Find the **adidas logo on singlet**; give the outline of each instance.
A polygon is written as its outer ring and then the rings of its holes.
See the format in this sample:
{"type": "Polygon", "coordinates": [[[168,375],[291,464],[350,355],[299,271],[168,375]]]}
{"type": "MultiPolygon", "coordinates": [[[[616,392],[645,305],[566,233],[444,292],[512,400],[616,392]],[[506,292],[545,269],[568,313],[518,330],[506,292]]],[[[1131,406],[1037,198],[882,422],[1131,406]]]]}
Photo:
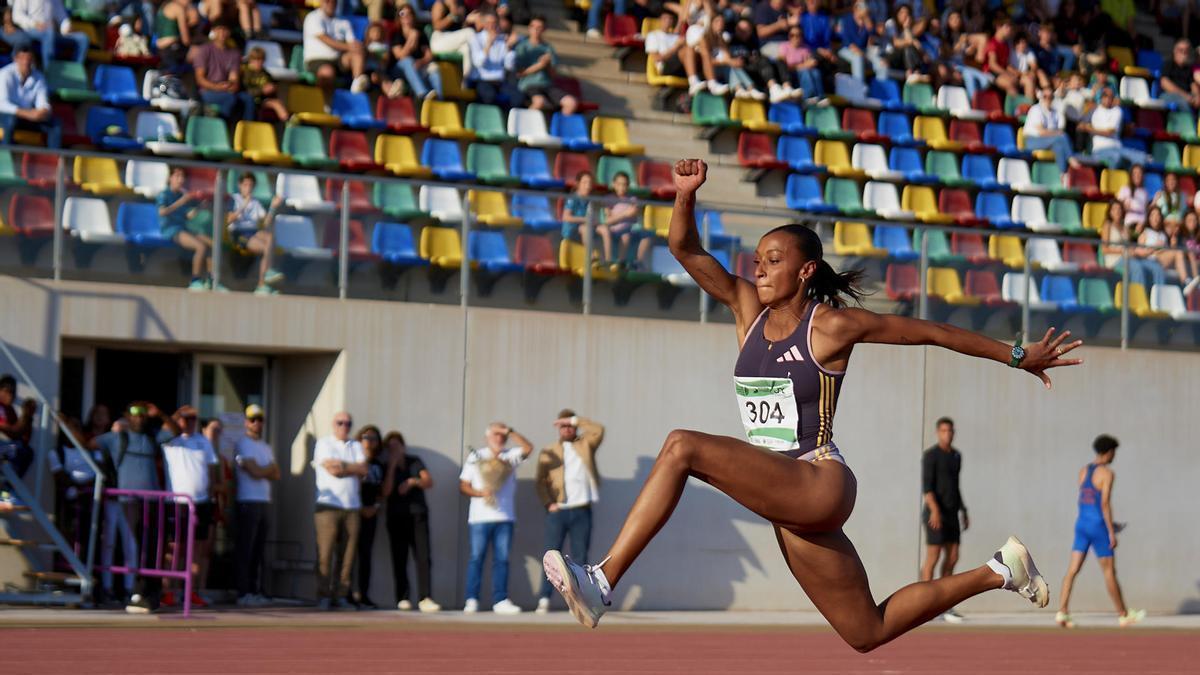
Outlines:
{"type": "Polygon", "coordinates": [[[797,346],[793,344],[788,351],[787,351],[781,356],[776,359],[776,363],[793,362],[802,362],[804,359],[797,346]]]}

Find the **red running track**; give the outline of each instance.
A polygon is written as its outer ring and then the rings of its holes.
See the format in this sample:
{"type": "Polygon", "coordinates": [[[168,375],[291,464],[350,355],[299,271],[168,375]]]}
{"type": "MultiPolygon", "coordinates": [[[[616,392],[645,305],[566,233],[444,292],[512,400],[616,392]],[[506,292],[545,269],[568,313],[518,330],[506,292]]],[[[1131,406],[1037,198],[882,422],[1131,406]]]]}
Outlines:
{"type": "Polygon", "coordinates": [[[401,627],[386,629],[351,626],[319,628],[230,627],[0,628],[0,672],[9,675],[29,673],[146,673],[178,675],[190,673],[355,673],[758,673],[992,673],[1011,675],[1042,673],[1200,673],[1200,634],[1192,631],[1084,630],[1069,632],[1018,630],[921,630],[867,655],[857,654],[830,632],[806,629],[661,630],[610,629],[593,632],[558,629],[481,627],[477,630],[401,627]]]}

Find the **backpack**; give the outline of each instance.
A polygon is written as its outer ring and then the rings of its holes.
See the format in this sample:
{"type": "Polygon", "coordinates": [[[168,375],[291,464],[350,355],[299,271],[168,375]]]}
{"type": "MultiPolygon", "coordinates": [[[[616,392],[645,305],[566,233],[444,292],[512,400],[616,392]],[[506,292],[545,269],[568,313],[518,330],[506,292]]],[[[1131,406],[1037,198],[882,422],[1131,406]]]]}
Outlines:
{"type": "Polygon", "coordinates": [[[179,100],[185,100],[189,98],[186,94],[182,80],[175,74],[161,74],[153,81],[151,95],[152,98],[165,98],[179,100]]]}

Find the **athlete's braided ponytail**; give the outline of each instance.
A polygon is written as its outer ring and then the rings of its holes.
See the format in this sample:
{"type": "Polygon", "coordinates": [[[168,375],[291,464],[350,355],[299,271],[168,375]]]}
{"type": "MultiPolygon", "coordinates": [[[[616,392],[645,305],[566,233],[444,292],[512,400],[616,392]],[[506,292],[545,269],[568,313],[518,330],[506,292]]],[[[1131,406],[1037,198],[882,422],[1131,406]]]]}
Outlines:
{"type": "Polygon", "coordinates": [[[844,307],[851,301],[859,304],[866,293],[860,285],[865,275],[861,269],[854,269],[838,273],[823,257],[823,246],[818,235],[808,227],[798,224],[789,224],[773,229],[769,234],[782,231],[793,235],[799,240],[800,248],[805,258],[816,262],[816,271],[809,279],[806,293],[809,297],[837,308],[844,307]]]}

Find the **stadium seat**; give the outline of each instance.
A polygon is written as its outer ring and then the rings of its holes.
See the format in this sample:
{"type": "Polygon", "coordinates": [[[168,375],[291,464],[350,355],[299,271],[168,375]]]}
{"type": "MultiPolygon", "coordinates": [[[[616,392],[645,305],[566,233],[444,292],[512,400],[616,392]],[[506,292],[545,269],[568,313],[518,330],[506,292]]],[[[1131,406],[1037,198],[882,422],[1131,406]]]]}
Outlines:
{"type": "Polygon", "coordinates": [[[855,168],[852,164],[850,154],[845,143],[841,141],[821,139],[817,141],[814,150],[814,161],[818,164],[824,166],[827,172],[835,176],[849,178],[866,178],[866,173],[860,169],[855,168]]]}
{"type": "Polygon", "coordinates": [[[123,183],[115,160],[109,158],[91,157],[76,157],[74,161],[73,174],[73,180],[85,191],[99,196],[116,195],[127,195],[131,193],[130,189],[123,183]]]}
{"type": "Polygon", "coordinates": [[[514,108],[509,111],[507,122],[507,129],[508,135],[516,138],[522,144],[535,147],[546,148],[556,148],[562,146],[562,139],[549,133],[547,129],[544,115],[542,111],[525,108],[514,108]]]}
{"type": "Polygon", "coordinates": [[[975,212],[978,217],[986,220],[994,227],[998,229],[1021,229],[1022,225],[1011,220],[1011,208],[1007,197],[1004,193],[991,191],[981,191],[976,195],[975,212]]]}
{"type": "Polygon", "coordinates": [[[187,113],[197,106],[197,102],[191,99],[183,99],[171,97],[157,87],[160,77],[160,70],[150,69],[144,73],[141,92],[143,98],[147,100],[149,105],[156,109],[176,113],[187,113]]]}
{"type": "Polygon", "coordinates": [[[473,131],[465,128],[462,123],[459,111],[458,104],[452,101],[444,101],[430,98],[424,101],[421,110],[421,124],[429,129],[430,133],[440,138],[452,140],[473,140],[475,135],[473,131]]]}
{"type": "Polygon", "coordinates": [[[1004,274],[1002,280],[1002,296],[1004,300],[1021,305],[1025,304],[1026,292],[1028,292],[1028,305],[1031,310],[1038,311],[1054,311],[1057,306],[1054,302],[1045,301],[1041,298],[1037,284],[1030,281],[1027,285],[1025,274],[1010,272],[1004,274]]]}
{"type": "Polygon", "coordinates": [[[974,210],[970,195],[965,189],[951,188],[944,188],[938,192],[938,209],[940,213],[953,218],[957,225],[969,227],[986,227],[988,224],[986,220],[977,216],[974,210]]]}
{"type": "Polygon", "coordinates": [[[914,147],[898,146],[893,146],[889,152],[889,169],[901,174],[906,182],[919,184],[934,185],[938,183],[937,177],[925,173],[924,164],[919,149],[914,147]]]}
{"type": "Polygon", "coordinates": [[[785,200],[788,208],[806,212],[825,214],[837,213],[837,208],[825,203],[820,183],[815,176],[799,174],[792,174],[787,177],[785,191],[785,200]]]}
{"type": "Polygon", "coordinates": [[[1112,290],[1106,279],[1100,278],[1086,277],[1079,280],[1077,298],[1080,304],[1090,307],[1095,311],[1106,314],[1116,313],[1116,309],[1112,290]]]}
{"type": "Polygon", "coordinates": [[[1153,162],[1162,166],[1166,171],[1175,171],[1183,168],[1182,158],[1177,144],[1170,141],[1156,141],[1152,146],[1152,156],[1153,162]]]}
{"type": "Polygon", "coordinates": [[[1015,236],[995,234],[989,237],[988,244],[988,256],[992,259],[998,260],[1010,267],[1017,269],[1023,269],[1025,264],[1025,257],[1024,242],[1015,236]]]}
{"type": "Polygon", "coordinates": [[[920,288],[919,271],[915,265],[907,264],[890,264],[886,266],[885,277],[885,291],[889,299],[899,302],[914,301],[920,294],[920,288]]]}
{"type": "Polygon", "coordinates": [[[1064,232],[1075,236],[1086,235],[1087,231],[1083,228],[1079,205],[1074,199],[1055,198],[1050,200],[1048,218],[1050,222],[1059,226],[1064,232]]]}
{"type": "Polygon", "coordinates": [[[333,127],[341,125],[341,120],[338,116],[328,112],[329,106],[322,90],[314,86],[298,84],[292,84],[287,88],[286,101],[286,108],[291,114],[291,122],[333,127]]]}
{"type": "Polygon", "coordinates": [[[1005,190],[1009,188],[997,180],[992,158],[986,155],[974,154],[964,154],[962,161],[962,174],[964,178],[975,183],[981,190],[1005,190]]]}
{"type": "Polygon", "coordinates": [[[157,207],[153,204],[134,202],[119,202],[116,221],[116,232],[122,236],[125,242],[135,246],[147,248],[162,248],[175,246],[173,241],[164,237],[161,231],[157,207]]]}
{"type": "Polygon", "coordinates": [[[431,138],[424,141],[421,152],[421,164],[430,168],[437,179],[448,181],[474,181],[476,176],[465,168],[458,142],[454,140],[431,138]]]}
{"type": "Polygon", "coordinates": [[[866,210],[877,214],[881,217],[891,220],[912,220],[916,214],[901,208],[899,195],[895,184],[878,181],[870,181],[865,184],[863,192],[863,205],[866,210]]]}
{"type": "Polygon", "coordinates": [[[561,139],[562,147],[572,151],[583,152],[598,151],[602,149],[601,145],[593,142],[590,138],[586,118],[581,114],[566,115],[561,112],[555,112],[551,118],[549,133],[561,139]]]}
{"type": "Polygon", "coordinates": [[[436,62],[442,86],[442,97],[454,101],[470,102],[475,100],[476,95],[474,90],[464,85],[461,67],[456,63],[452,63],[444,60],[436,62]]]}
{"type": "Polygon", "coordinates": [[[877,248],[874,244],[867,225],[860,223],[837,221],[834,227],[834,251],[836,255],[863,257],[871,257],[886,258],[889,253],[887,249],[877,248]]]}
{"type": "Polygon", "coordinates": [[[1061,196],[1078,197],[1080,192],[1064,184],[1064,177],[1054,162],[1046,161],[1035,161],[1031,167],[1032,177],[1034,184],[1043,188],[1050,194],[1054,196],[1061,196]]]}
{"type": "Polygon", "coordinates": [[[819,138],[836,141],[852,141],[856,139],[856,134],[852,131],[844,130],[836,108],[828,106],[808,107],[805,113],[806,125],[815,131],[819,138]]]}
{"type": "Polygon", "coordinates": [[[167,187],[169,172],[169,166],[164,162],[140,160],[130,160],[126,163],[125,172],[125,184],[137,194],[148,199],[154,199],[167,187]]]}
{"type": "Polygon", "coordinates": [[[878,134],[875,114],[870,110],[853,107],[847,107],[842,110],[841,128],[853,133],[859,142],[868,143],[882,143],[890,140],[878,134]]]}
{"type": "Polygon", "coordinates": [[[378,182],[373,184],[372,195],[372,202],[376,208],[381,211],[387,216],[403,222],[432,217],[430,213],[422,211],[419,207],[410,185],[391,182],[378,182]]]}
{"type": "MultiPolygon", "coordinates": [[[[650,269],[652,273],[657,275],[667,284],[678,287],[692,287],[696,286],[694,279],[689,275],[678,260],[674,257],[666,246],[655,246],[651,252],[650,269]]],[[[719,251],[713,251],[714,257],[718,257],[719,251]]]]}
{"type": "MultiPolygon", "coordinates": [[[[1155,310],[1151,307],[1145,286],[1138,283],[1130,283],[1129,288],[1129,311],[1140,319],[1160,319],[1171,318],[1167,312],[1155,310]]],[[[1118,281],[1114,287],[1113,303],[1116,310],[1121,310],[1124,304],[1124,282],[1118,281]]]]}
{"type": "Polygon", "coordinates": [[[275,216],[273,223],[276,247],[292,258],[305,259],[327,260],[334,258],[334,251],[321,245],[317,238],[315,226],[311,218],[303,215],[287,214],[280,214],[275,216]]]}
{"type": "MultiPolygon", "coordinates": [[[[291,48],[288,63],[289,67],[298,74],[298,81],[310,85],[316,82],[315,74],[307,70],[304,61],[304,53],[302,41],[302,33],[295,31],[296,37],[285,40],[296,44],[291,48]]],[[[272,5],[260,4],[259,8],[264,16],[264,25],[268,14],[272,14],[272,5]]],[[[276,30],[272,29],[267,35],[275,39],[283,39],[276,30]]]]}
{"type": "Polygon", "coordinates": [[[942,185],[953,187],[967,187],[972,186],[973,182],[963,177],[959,170],[959,163],[955,154],[946,151],[932,150],[925,155],[925,172],[930,175],[936,177],[942,185]]]}
{"type": "Polygon", "coordinates": [[[1129,182],[1129,176],[1127,171],[1117,169],[1105,168],[1101,173],[1099,188],[1101,192],[1107,195],[1116,195],[1122,187],[1126,186],[1129,182]]]}
{"type": "Polygon", "coordinates": [[[603,30],[604,42],[613,47],[642,47],[644,39],[638,31],[635,18],[630,15],[619,15],[615,13],[605,15],[603,30]]]}
{"type": "Polygon", "coordinates": [[[740,128],[743,123],[730,117],[728,105],[724,96],[717,96],[701,90],[692,98],[691,107],[692,123],[699,126],[722,128],[740,128]]]}
{"type": "Polygon", "coordinates": [[[385,170],[383,166],[375,162],[368,143],[366,134],[360,131],[343,130],[339,129],[331,132],[329,140],[329,153],[331,157],[343,170],[356,172],[377,171],[385,170]]]}
{"type": "Polygon", "coordinates": [[[780,125],[782,132],[791,135],[811,136],[816,134],[816,130],[804,124],[804,112],[799,103],[792,101],[786,101],[771,105],[768,111],[768,120],[780,125]]]}
{"type": "MultiPolygon", "coordinates": [[[[21,172],[22,177],[29,185],[40,188],[52,188],[55,184],[59,157],[49,154],[39,154],[27,153],[22,157],[21,172]]],[[[70,182],[70,171],[64,180],[70,182]]],[[[68,161],[64,156],[63,161],[68,161]]]]}
{"type": "MultiPolygon", "coordinates": [[[[904,176],[903,172],[892,170],[888,166],[886,153],[881,145],[863,142],[859,142],[854,145],[851,154],[851,160],[852,166],[874,179],[881,180],[902,180],[904,176]]],[[[802,142],[807,149],[807,139],[791,137],[784,137],[780,139],[781,147],[785,141],[802,142]]],[[[796,170],[796,163],[791,163],[793,169],[796,170]]],[[[811,156],[808,164],[812,166],[811,156]]]]}
{"type": "MultiPolygon", "coordinates": [[[[89,146],[93,144],[92,140],[83,133],[78,124],[76,113],[76,105],[61,101],[51,101],[51,114],[60,121],[61,140],[64,147],[89,146]]],[[[19,129],[14,132],[14,142],[21,133],[39,133],[37,132],[23,132],[19,129]]]]}
{"type": "Polygon", "coordinates": [[[540,275],[557,275],[565,273],[559,266],[553,245],[548,237],[528,234],[520,234],[516,240],[514,250],[514,260],[523,265],[528,272],[540,275]]]}
{"type": "Polygon", "coordinates": [[[84,64],[70,61],[51,61],[44,71],[47,86],[53,96],[61,100],[74,103],[91,102],[97,102],[101,100],[100,94],[92,89],[89,85],[87,74],[84,64]]]}
{"type": "Polygon", "coordinates": [[[150,103],[141,97],[139,92],[133,69],[127,66],[119,65],[100,64],[96,68],[93,82],[95,90],[99,93],[101,100],[108,105],[124,107],[146,106],[150,103]]]}
{"type": "Polygon", "coordinates": [[[764,102],[748,99],[734,99],[730,105],[730,118],[740,123],[741,127],[746,130],[774,134],[779,134],[782,130],[780,125],[767,119],[766,110],[764,102]]]}
{"type": "Polygon", "coordinates": [[[1154,285],[1151,289],[1150,296],[1151,310],[1163,313],[1178,321],[1196,322],[1200,320],[1200,311],[1192,311],[1187,309],[1182,291],[1178,286],[1171,284],[1165,285],[1154,285]]]}
{"type": "Polygon", "coordinates": [[[965,294],[957,269],[942,267],[929,267],[926,282],[927,294],[931,297],[937,298],[951,305],[964,306],[977,306],[981,304],[979,299],[965,294]]]}
{"type": "Polygon", "coordinates": [[[646,152],[644,146],[634,144],[630,142],[627,128],[624,119],[610,117],[598,116],[592,119],[592,140],[603,146],[606,152],[618,155],[642,155],[646,152]]]}
{"type": "MultiPolygon", "coordinates": [[[[326,201],[333,203],[340,209],[343,197],[342,192],[344,185],[347,190],[348,207],[351,213],[360,214],[372,213],[377,210],[369,197],[364,182],[355,180],[345,181],[330,178],[326,183],[324,193],[326,201]]],[[[365,252],[366,244],[364,239],[362,252],[365,252]]]]}
{"type": "Polygon", "coordinates": [[[994,273],[989,270],[977,269],[968,269],[965,275],[965,290],[967,295],[975,297],[985,306],[998,308],[1015,306],[1015,304],[1003,299],[999,283],[994,273]]]}
{"type": "Polygon", "coordinates": [[[976,91],[972,100],[972,107],[976,110],[983,112],[987,117],[988,120],[1012,124],[1015,120],[1004,112],[1004,108],[997,91],[989,88],[983,88],[976,91]]]}
{"type": "Polygon", "coordinates": [[[1031,264],[1038,268],[1053,272],[1075,272],[1079,270],[1079,265],[1074,263],[1063,260],[1058,244],[1055,240],[1043,238],[1031,238],[1028,243],[1028,251],[1031,264]]]}
{"type": "MultiPolygon", "coordinates": [[[[967,258],[954,252],[945,231],[939,230],[926,230],[922,228],[917,228],[913,230],[912,245],[913,249],[919,251],[923,240],[930,262],[937,264],[961,264],[967,262],[967,258]]],[[[982,243],[979,250],[983,249],[982,243]]]]}
{"type": "Polygon", "coordinates": [[[774,146],[775,141],[773,137],[767,134],[743,131],[739,134],[737,152],[739,162],[743,167],[764,170],[785,170],[790,167],[788,163],[778,158],[774,146]]]}
{"type": "Polygon", "coordinates": [[[913,134],[913,127],[908,115],[902,112],[882,112],[878,119],[878,131],[880,135],[888,138],[894,146],[924,147],[925,143],[913,134]]]}
{"type": "Polygon", "coordinates": [[[322,133],[319,128],[303,125],[287,125],[284,130],[283,139],[283,151],[292,157],[296,164],[302,167],[318,170],[332,170],[339,166],[338,162],[330,158],[325,149],[322,133]]]}
{"type": "Polygon", "coordinates": [[[848,179],[831,177],[826,180],[824,188],[825,192],[825,202],[837,208],[839,213],[844,216],[858,218],[875,218],[875,213],[863,207],[858,185],[855,181],[848,179]]]}
{"type": "Polygon", "coordinates": [[[105,244],[123,243],[125,238],[114,231],[106,202],[102,199],[79,197],[67,197],[63,207],[63,226],[72,236],[86,243],[105,244]]]}
{"type": "Polygon", "coordinates": [[[183,140],[183,134],[176,117],[172,114],[160,111],[140,111],[136,117],[135,128],[135,136],[148,150],[157,155],[181,157],[190,157],[195,153],[194,148],[183,140]]]}
{"type": "Polygon", "coordinates": [[[643,210],[643,215],[642,226],[645,231],[652,232],[665,238],[668,233],[673,208],[656,205],[646,205],[643,210]]]}
{"type": "MultiPolygon", "coordinates": [[[[560,241],[559,252],[559,267],[581,278],[585,275],[588,264],[585,245],[566,239],[560,241]]],[[[618,275],[609,266],[601,264],[594,259],[598,256],[598,251],[594,250],[591,265],[591,275],[594,280],[614,280],[618,275]]]]}
{"type": "Polygon", "coordinates": [[[951,224],[956,220],[953,216],[942,214],[937,210],[937,203],[933,189],[927,186],[914,185],[910,184],[903,188],[901,200],[901,208],[914,213],[917,219],[923,222],[937,224],[951,224]]]}
{"type": "Polygon", "coordinates": [[[875,248],[887,251],[888,258],[905,262],[914,260],[919,258],[921,254],[913,249],[908,231],[901,227],[878,225],[874,227],[873,238],[873,244],[875,248]]]}
{"type": "Polygon", "coordinates": [[[1009,186],[1011,190],[1026,194],[1046,194],[1047,190],[1043,187],[1034,184],[1030,172],[1029,165],[1024,159],[1008,157],[1004,157],[999,160],[997,174],[997,180],[1001,183],[1009,186]]]}
{"type": "Polygon", "coordinates": [[[101,106],[93,106],[88,109],[85,126],[85,133],[91,138],[94,143],[104,149],[122,152],[137,151],[143,149],[143,144],[131,136],[127,122],[125,110],[101,106]]]}
{"type": "Polygon", "coordinates": [[[569,189],[574,190],[576,185],[576,177],[583,172],[592,172],[593,168],[587,155],[580,153],[565,151],[560,151],[555,155],[554,176],[565,183],[569,189]]]}
{"type": "Polygon", "coordinates": [[[321,198],[321,191],[317,178],[312,176],[286,173],[279,173],[276,178],[275,194],[283,199],[285,205],[292,209],[305,212],[334,212],[337,208],[337,204],[333,201],[321,198]]]}
{"type": "Polygon", "coordinates": [[[1109,206],[1108,201],[1089,201],[1084,204],[1082,216],[1082,222],[1084,229],[1089,231],[1097,235],[1101,234],[1104,220],[1106,219],[1109,206]]]}
{"type": "Polygon", "coordinates": [[[445,187],[436,187],[425,185],[420,188],[418,194],[418,205],[421,211],[427,212],[435,219],[445,223],[456,223],[461,222],[464,215],[461,195],[456,189],[445,187]]]}
{"type": "Polygon", "coordinates": [[[476,175],[477,181],[488,185],[507,186],[514,186],[520,184],[520,179],[515,176],[511,175],[505,162],[503,149],[499,146],[479,142],[468,145],[466,159],[466,170],[476,175]]]}
{"type": "Polygon", "coordinates": [[[807,137],[785,135],[778,138],[776,148],[776,156],[779,161],[785,162],[792,171],[804,173],[820,173],[825,169],[815,164],[807,137]]]}
{"type": "Polygon", "coordinates": [[[28,183],[17,174],[16,168],[11,151],[0,149],[0,188],[17,187],[22,187],[28,183]]]}
{"type": "Polygon", "coordinates": [[[987,113],[973,109],[965,87],[944,85],[937,90],[936,107],[956,118],[976,120],[983,120],[987,118],[987,113]]]}
{"type": "Polygon", "coordinates": [[[231,146],[225,121],[219,118],[213,118],[194,115],[188,118],[185,137],[187,143],[194,148],[196,154],[206,159],[221,161],[241,158],[243,154],[235,150],[231,146]]]}
{"type": "Polygon", "coordinates": [[[366,93],[355,93],[348,90],[338,89],[333,91],[333,95],[330,110],[331,114],[339,118],[342,125],[349,128],[361,130],[382,129],[386,127],[386,123],[373,115],[369,97],[366,93]]]}
{"type": "Polygon", "coordinates": [[[914,81],[905,83],[902,88],[901,100],[922,115],[936,115],[942,112],[935,104],[934,93],[930,84],[923,82],[914,81]]]}
{"type": "Polygon", "coordinates": [[[1103,269],[1095,246],[1082,242],[1069,242],[1063,242],[1062,255],[1064,263],[1076,266],[1081,273],[1090,274],[1098,272],[1103,269]]]}
{"type": "Polygon", "coordinates": [[[475,220],[484,225],[495,227],[520,227],[524,224],[521,219],[513,216],[509,210],[504,193],[495,191],[483,190],[468,190],[468,199],[471,212],[475,220]]]}
{"type": "Polygon", "coordinates": [[[376,101],[375,117],[383,122],[388,130],[393,133],[406,135],[429,132],[429,129],[418,120],[412,100],[407,97],[390,98],[385,96],[379,96],[376,101]]]}
{"type": "Polygon", "coordinates": [[[516,147],[511,151],[509,172],[525,186],[540,189],[562,190],[565,186],[565,182],[556,178],[551,175],[549,164],[544,151],[539,148],[516,147]]]}
{"type": "Polygon", "coordinates": [[[556,218],[548,197],[542,195],[520,194],[514,194],[511,198],[510,211],[513,217],[520,219],[527,228],[540,231],[558,231],[562,223],[556,218]]]}
{"type": "Polygon", "coordinates": [[[913,137],[922,141],[931,148],[935,150],[942,150],[954,152],[961,152],[963,148],[962,144],[949,139],[944,121],[939,117],[920,115],[913,120],[913,137]]]}
{"type": "Polygon", "coordinates": [[[1047,274],[1042,278],[1039,295],[1043,299],[1054,304],[1059,311],[1071,313],[1085,311],[1093,311],[1089,306],[1081,305],[1078,301],[1074,282],[1070,277],[1053,274],[1047,274]]]}
{"type": "MultiPolygon", "coordinates": [[[[638,163],[635,177],[638,184],[649,191],[655,199],[674,199],[676,192],[673,180],[673,166],[667,162],[646,159],[638,163]]],[[[781,141],[786,137],[782,137],[781,141]]]]}
{"type": "Polygon", "coordinates": [[[468,255],[473,265],[484,271],[494,274],[501,274],[520,271],[524,270],[524,265],[517,263],[510,257],[503,232],[471,230],[468,235],[468,255]]]}
{"type": "Polygon", "coordinates": [[[949,127],[949,136],[951,140],[960,143],[967,152],[992,155],[998,152],[997,148],[984,143],[981,136],[978,122],[969,120],[957,119],[951,119],[949,127]]]}
{"type": "Polygon", "coordinates": [[[974,233],[952,232],[950,240],[950,245],[953,253],[970,263],[976,265],[992,264],[1000,261],[989,256],[987,246],[984,242],[982,235],[974,233]]]}
{"type": "Polygon", "coordinates": [[[274,126],[267,123],[242,120],[237,123],[234,134],[234,149],[242,153],[245,158],[253,162],[261,164],[282,165],[290,164],[292,160],[290,156],[280,151],[274,126]]]}
{"type": "MultiPolygon", "coordinates": [[[[195,167],[185,167],[184,172],[184,190],[200,194],[206,198],[210,198],[214,195],[217,177],[217,170],[213,168],[195,167]]],[[[255,172],[257,176],[261,174],[263,179],[259,181],[255,191],[266,189],[270,199],[270,181],[265,179],[265,172],[255,172]]],[[[234,172],[229,172],[226,179],[232,179],[234,172]]],[[[227,188],[226,192],[233,192],[227,188]]]]}
{"type": "Polygon", "coordinates": [[[998,122],[989,122],[984,126],[982,140],[984,145],[996,148],[997,152],[1007,156],[1013,156],[1022,154],[1018,147],[1015,132],[1010,124],[998,122]]]}
{"type": "Polygon", "coordinates": [[[417,251],[411,227],[406,224],[387,221],[375,222],[371,240],[371,251],[383,261],[389,264],[399,266],[425,266],[430,263],[421,257],[417,251]]]}
{"type": "Polygon", "coordinates": [[[474,131],[476,139],[490,143],[505,143],[517,141],[516,137],[507,133],[502,112],[498,106],[475,102],[467,105],[465,119],[466,128],[474,131]]]}
{"type": "Polygon", "coordinates": [[[265,52],[264,68],[274,79],[284,82],[293,82],[299,80],[299,73],[288,66],[284,58],[281,45],[273,40],[247,40],[244,49],[244,55],[248,55],[253,48],[258,47],[265,52]]]}
{"type": "Polygon", "coordinates": [[[1013,221],[1021,223],[1024,227],[1035,232],[1060,232],[1064,229],[1056,223],[1049,222],[1046,215],[1045,204],[1040,196],[1029,195],[1017,195],[1013,198],[1011,214],[1013,221]]]}
{"type": "Polygon", "coordinates": [[[653,87],[662,87],[672,89],[685,89],[689,86],[687,79],[679,76],[664,75],[660,72],[657,62],[652,58],[646,58],[645,72],[647,84],[653,87]]]}
{"type": "Polygon", "coordinates": [[[880,73],[878,77],[873,78],[868,87],[868,97],[878,101],[885,111],[903,111],[910,112],[916,109],[904,103],[899,85],[896,81],[888,78],[886,74],[880,73]]]}
{"type": "Polygon", "coordinates": [[[428,178],[433,176],[432,169],[419,163],[413,141],[409,136],[382,134],[376,137],[374,157],[376,163],[382,165],[396,176],[415,178],[428,178]]]}

